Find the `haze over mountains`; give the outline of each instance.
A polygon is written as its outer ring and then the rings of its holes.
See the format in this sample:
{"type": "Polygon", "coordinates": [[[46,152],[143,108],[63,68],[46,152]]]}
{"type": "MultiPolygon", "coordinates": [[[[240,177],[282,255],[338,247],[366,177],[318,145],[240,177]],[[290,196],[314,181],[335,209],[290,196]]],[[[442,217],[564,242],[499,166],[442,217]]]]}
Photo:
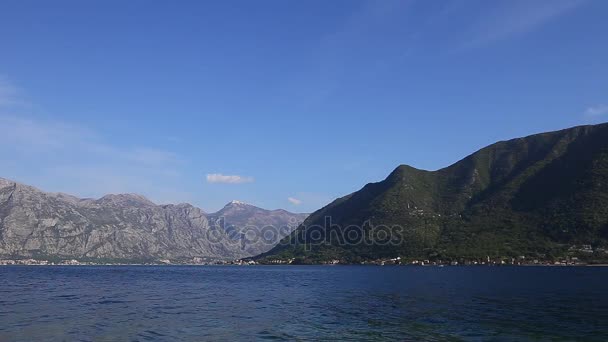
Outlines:
{"type": "Polygon", "coordinates": [[[163,259],[184,260],[193,258],[232,259],[255,255],[267,251],[281,238],[287,235],[303,221],[305,214],[293,214],[283,210],[269,211],[236,201],[229,204],[217,213],[209,214],[189,204],[157,205],[142,196],[133,194],[108,195],[98,199],[82,199],[65,194],[44,192],[30,186],[0,178],[0,257],[63,258],[121,260],[156,260],[163,259]],[[276,228],[262,238],[257,230],[270,225],[276,228]],[[247,237],[240,233],[249,232],[247,237]]]}
{"type": "Polygon", "coordinates": [[[589,245],[601,252],[608,244],[608,123],[594,126],[583,126],[496,143],[480,150],[450,166],[436,171],[427,171],[404,165],[399,166],[383,181],[366,185],[359,191],[338,199],[311,215],[303,224],[279,245],[266,254],[261,259],[285,259],[296,258],[298,262],[313,263],[336,259],[352,262],[369,259],[397,257],[426,258],[452,258],[520,257],[549,258],[564,254],[582,244],[589,245]],[[355,243],[345,238],[350,230],[355,232],[351,236],[357,240],[357,232],[375,243],[355,243]],[[383,240],[387,235],[392,239],[390,244],[383,240]]]}

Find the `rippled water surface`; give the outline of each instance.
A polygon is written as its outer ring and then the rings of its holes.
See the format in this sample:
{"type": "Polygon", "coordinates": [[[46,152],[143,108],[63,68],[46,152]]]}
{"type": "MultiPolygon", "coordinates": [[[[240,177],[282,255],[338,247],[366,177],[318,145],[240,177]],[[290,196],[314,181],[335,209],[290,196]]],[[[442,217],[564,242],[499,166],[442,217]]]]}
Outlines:
{"type": "Polygon", "coordinates": [[[608,340],[608,267],[409,267],[321,266],[187,267],[173,266],[151,267],[104,266],[78,267],[0,267],[0,341],[63,340],[101,341],[166,340],[194,341],[273,340],[492,340],[516,341],[527,340],[608,340]]]}

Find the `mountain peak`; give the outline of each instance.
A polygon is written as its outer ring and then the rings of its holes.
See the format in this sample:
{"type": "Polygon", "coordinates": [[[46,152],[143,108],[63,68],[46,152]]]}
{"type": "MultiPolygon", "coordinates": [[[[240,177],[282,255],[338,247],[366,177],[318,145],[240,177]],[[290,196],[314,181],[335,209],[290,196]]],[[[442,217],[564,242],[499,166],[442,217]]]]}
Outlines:
{"type": "Polygon", "coordinates": [[[4,178],[0,178],[0,188],[14,185],[16,183],[12,181],[4,178]]]}
{"type": "Polygon", "coordinates": [[[109,194],[104,196],[98,200],[99,202],[108,203],[135,205],[150,205],[154,206],[155,204],[144,196],[137,194],[109,194]]]}
{"type": "Polygon", "coordinates": [[[414,258],[438,257],[459,259],[465,257],[516,257],[524,255],[542,259],[547,255],[567,256],[564,247],[586,244],[607,248],[608,243],[608,125],[602,124],[544,133],[503,141],[487,146],[451,165],[435,171],[425,171],[406,165],[399,165],[384,181],[366,184],[361,190],[335,201],[311,215],[289,241],[296,241],[300,245],[289,244],[279,245],[263,256],[297,257],[307,263],[344,258],[349,262],[386,257],[403,256],[414,258]],[[332,217],[332,228],[319,236],[331,237],[333,233],[348,233],[347,227],[370,224],[389,228],[389,235],[394,233],[401,243],[390,245],[360,243],[341,244],[338,239],[315,241],[305,227],[324,227],[326,217],[332,217]]]}
{"type": "Polygon", "coordinates": [[[251,206],[250,204],[240,201],[237,200],[233,200],[226,205],[227,206],[235,206],[233,205],[240,206],[251,206]]]}

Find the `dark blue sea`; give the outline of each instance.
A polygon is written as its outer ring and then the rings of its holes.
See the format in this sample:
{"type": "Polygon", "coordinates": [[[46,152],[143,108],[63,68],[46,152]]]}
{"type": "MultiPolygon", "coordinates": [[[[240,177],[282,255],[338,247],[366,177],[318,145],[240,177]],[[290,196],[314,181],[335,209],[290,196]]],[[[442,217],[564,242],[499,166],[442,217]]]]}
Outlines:
{"type": "Polygon", "coordinates": [[[175,266],[64,266],[8,266],[0,268],[0,341],[242,341],[261,340],[312,341],[327,340],[396,341],[544,341],[608,341],[608,267],[433,267],[315,266],[205,266],[197,267],[175,266]]]}

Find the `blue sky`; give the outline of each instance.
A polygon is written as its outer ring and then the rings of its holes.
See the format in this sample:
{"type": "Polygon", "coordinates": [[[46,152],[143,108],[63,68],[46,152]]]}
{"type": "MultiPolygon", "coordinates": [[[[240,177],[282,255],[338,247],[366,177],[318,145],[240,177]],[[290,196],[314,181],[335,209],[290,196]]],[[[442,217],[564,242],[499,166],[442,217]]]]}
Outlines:
{"type": "Polygon", "coordinates": [[[312,211],[371,182],[381,180],[400,163],[426,169],[442,168],[495,141],[577,125],[608,121],[608,2],[603,0],[445,1],[359,1],[355,0],[279,1],[52,1],[4,0],[0,5],[0,175],[52,191],[66,192],[85,197],[98,197],[106,193],[136,192],[159,203],[188,202],[212,212],[234,198],[267,208],[281,208],[302,212],[312,211]]]}

